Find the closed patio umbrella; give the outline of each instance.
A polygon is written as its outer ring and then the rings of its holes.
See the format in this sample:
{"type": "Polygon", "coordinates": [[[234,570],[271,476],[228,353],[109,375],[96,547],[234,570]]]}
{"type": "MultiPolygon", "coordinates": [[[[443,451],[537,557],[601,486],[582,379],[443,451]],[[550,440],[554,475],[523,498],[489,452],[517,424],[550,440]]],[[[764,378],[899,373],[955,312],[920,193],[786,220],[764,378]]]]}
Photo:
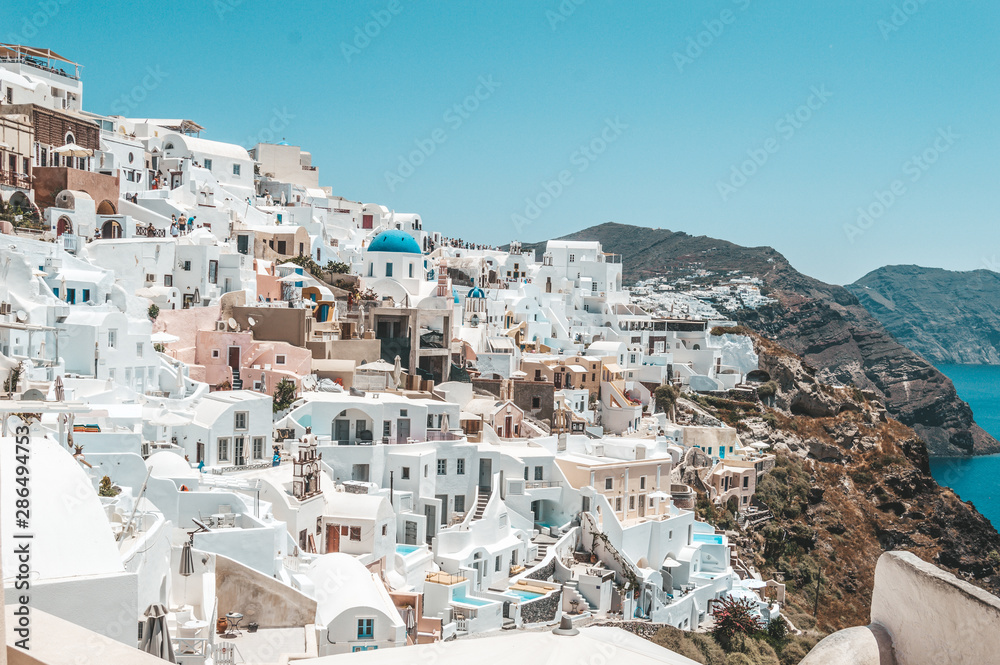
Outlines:
{"type": "Polygon", "coordinates": [[[446,433],[450,431],[450,426],[449,417],[447,413],[443,413],[441,417],[440,424],[440,432],[446,433]]]}
{"type": "Polygon", "coordinates": [[[182,576],[186,577],[192,575],[194,572],[194,567],[191,541],[186,541],[183,545],[182,549],[179,573],[182,576]]]}
{"type": "Polygon", "coordinates": [[[161,604],[151,604],[145,612],[146,620],[143,632],[143,638],[140,646],[141,650],[172,663],[176,663],[173,649],[166,622],[167,608],[161,604]]]}
{"type": "Polygon", "coordinates": [[[393,380],[396,388],[400,386],[402,370],[401,363],[401,359],[399,355],[396,355],[392,372],[393,380]]]}

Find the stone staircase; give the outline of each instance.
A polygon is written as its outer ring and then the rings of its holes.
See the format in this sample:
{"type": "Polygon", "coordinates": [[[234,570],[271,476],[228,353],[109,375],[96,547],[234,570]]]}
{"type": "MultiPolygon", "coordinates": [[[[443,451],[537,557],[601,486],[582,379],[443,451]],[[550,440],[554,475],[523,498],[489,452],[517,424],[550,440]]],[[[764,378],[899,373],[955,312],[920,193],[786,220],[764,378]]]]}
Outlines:
{"type": "Polygon", "coordinates": [[[584,613],[592,610],[591,606],[578,590],[578,580],[571,580],[563,584],[563,594],[565,602],[570,604],[577,600],[576,613],[584,613]]]}
{"type": "Polygon", "coordinates": [[[544,559],[547,554],[549,547],[555,543],[558,540],[545,534],[540,534],[531,540],[537,547],[537,553],[535,558],[529,563],[528,568],[538,564],[544,559]]]}
{"type": "Polygon", "coordinates": [[[234,368],[232,371],[233,375],[232,388],[234,390],[242,390],[243,386],[242,378],[241,380],[240,375],[240,371],[234,368]]]}
{"type": "Polygon", "coordinates": [[[491,496],[491,491],[484,490],[480,488],[473,516],[473,522],[482,519],[487,505],[491,496]]]}

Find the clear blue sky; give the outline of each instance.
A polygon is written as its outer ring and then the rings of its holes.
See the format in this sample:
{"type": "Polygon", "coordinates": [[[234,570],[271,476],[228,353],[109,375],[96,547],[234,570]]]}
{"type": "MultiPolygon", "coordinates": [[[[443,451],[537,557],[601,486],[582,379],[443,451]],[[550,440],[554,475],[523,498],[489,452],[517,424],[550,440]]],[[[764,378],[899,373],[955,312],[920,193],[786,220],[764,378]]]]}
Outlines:
{"type": "Polygon", "coordinates": [[[420,212],[428,228],[488,243],[548,239],[608,220],[715,236],[748,245],[773,245],[801,270],[828,281],[846,283],[885,263],[914,263],[962,270],[1000,264],[997,114],[1000,103],[1000,3],[927,0],[819,0],[815,2],[735,0],[612,3],[608,0],[469,2],[394,1],[269,3],[247,0],[155,3],[38,0],[5,2],[0,38],[51,48],[84,65],[85,107],[95,112],[193,119],[207,128],[204,137],[248,145],[272,124],[280,128],[274,136],[312,151],[323,184],[350,199],[381,202],[401,212],[420,212]],[[858,207],[878,209],[892,197],[880,216],[857,226],[858,207]],[[434,143],[433,154],[410,156],[419,142],[434,143]],[[934,164],[907,161],[927,151],[934,164]],[[753,173],[742,182],[732,168],[753,173]]]}

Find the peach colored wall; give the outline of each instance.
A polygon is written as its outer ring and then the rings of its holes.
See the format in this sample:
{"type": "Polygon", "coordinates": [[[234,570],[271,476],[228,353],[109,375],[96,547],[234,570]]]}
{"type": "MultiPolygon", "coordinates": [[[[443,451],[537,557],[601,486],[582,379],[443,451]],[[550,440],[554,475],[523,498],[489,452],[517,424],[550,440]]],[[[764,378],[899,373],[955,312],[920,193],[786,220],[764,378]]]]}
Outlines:
{"type": "Polygon", "coordinates": [[[241,350],[241,366],[244,358],[251,354],[255,343],[250,332],[219,331],[211,330],[201,330],[196,333],[197,345],[194,362],[205,367],[205,381],[211,385],[217,385],[227,380],[232,380],[232,372],[228,364],[229,347],[238,346],[241,350]],[[217,348],[220,357],[214,359],[211,352],[217,348]]]}
{"type": "Polygon", "coordinates": [[[271,275],[257,273],[256,277],[257,295],[267,300],[268,298],[273,301],[282,299],[282,287],[278,277],[271,275]]]}
{"type": "Polygon", "coordinates": [[[161,310],[159,315],[153,326],[154,332],[165,331],[180,338],[178,342],[166,345],[167,351],[169,355],[189,364],[195,363],[195,352],[196,336],[199,330],[212,330],[220,316],[220,309],[218,305],[213,306],[171,310],[161,310]]]}

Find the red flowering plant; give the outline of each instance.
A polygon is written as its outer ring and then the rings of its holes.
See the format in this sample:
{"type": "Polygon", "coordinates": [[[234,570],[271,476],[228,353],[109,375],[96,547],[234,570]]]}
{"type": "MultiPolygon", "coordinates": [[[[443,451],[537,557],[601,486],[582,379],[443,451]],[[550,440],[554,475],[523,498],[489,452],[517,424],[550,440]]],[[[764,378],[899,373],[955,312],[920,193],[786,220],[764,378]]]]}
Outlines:
{"type": "Polygon", "coordinates": [[[747,638],[753,638],[763,630],[765,626],[759,617],[754,614],[755,605],[746,598],[737,600],[729,597],[717,602],[712,613],[714,624],[712,631],[713,637],[724,649],[729,650],[740,645],[747,638]]]}

